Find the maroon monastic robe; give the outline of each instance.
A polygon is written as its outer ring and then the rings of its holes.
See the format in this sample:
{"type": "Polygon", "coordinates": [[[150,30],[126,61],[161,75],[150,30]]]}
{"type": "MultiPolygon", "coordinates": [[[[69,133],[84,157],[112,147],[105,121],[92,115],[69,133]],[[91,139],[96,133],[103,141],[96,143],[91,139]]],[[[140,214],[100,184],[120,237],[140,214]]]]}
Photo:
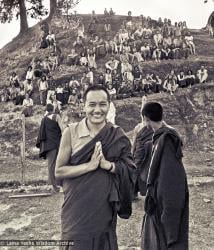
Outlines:
{"type": "Polygon", "coordinates": [[[147,190],[145,202],[145,210],[146,214],[144,218],[142,240],[142,250],[188,250],[188,234],[189,212],[189,198],[186,174],[182,162],[182,142],[176,131],[172,127],[164,126],[156,131],[153,137],[153,149],[152,158],[149,170],[147,185],[147,190]]]}
{"type": "Polygon", "coordinates": [[[133,163],[131,152],[131,145],[127,137],[121,128],[113,126],[111,123],[107,123],[105,127],[86,145],[80,150],[70,157],[70,166],[82,164],[90,161],[96,142],[101,140],[104,155],[107,160],[115,163],[116,171],[114,174],[100,168],[94,171],[75,178],[71,178],[63,180],[64,194],[64,203],[62,207],[62,212],[61,216],[62,224],[62,240],[67,240],[72,241],[73,247],[68,249],[89,250],[117,250],[116,223],[116,218],[117,214],[123,218],[129,218],[132,212],[131,205],[134,187],[135,175],[135,166],[133,163]]]}

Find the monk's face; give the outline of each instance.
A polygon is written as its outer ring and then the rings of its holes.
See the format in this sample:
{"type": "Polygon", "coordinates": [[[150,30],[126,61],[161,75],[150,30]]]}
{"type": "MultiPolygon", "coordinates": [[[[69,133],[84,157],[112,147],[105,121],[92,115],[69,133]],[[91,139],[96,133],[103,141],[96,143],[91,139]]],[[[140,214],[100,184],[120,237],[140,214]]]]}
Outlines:
{"type": "Polygon", "coordinates": [[[91,124],[101,124],[105,122],[107,114],[109,110],[109,103],[107,95],[104,90],[98,90],[94,91],[91,91],[87,94],[85,102],[85,110],[86,116],[91,124]]]}

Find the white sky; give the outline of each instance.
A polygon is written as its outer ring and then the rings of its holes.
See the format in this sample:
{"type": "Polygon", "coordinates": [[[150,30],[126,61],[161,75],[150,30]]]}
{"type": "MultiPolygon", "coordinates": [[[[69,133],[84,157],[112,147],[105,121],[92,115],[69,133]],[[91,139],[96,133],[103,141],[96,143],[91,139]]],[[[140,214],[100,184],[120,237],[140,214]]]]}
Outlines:
{"type": "MultiPolygon", "coordinates": [[[[197,28],[199,29],[205,26],[207,22],[209,16],[214,9],[214,2],[210,0],[205,5],[203,0],[81,0],[76,9],[78,13],[90,13],[93,9],[98,14],[102,14],[106,6],[108,10],[111,6],[116,13],[116,14],[127,15],[127,13],[130,9],[132,11],[132,15],[139,15],[150,16],[155,19],[159,17],[165,17],[170,18],[172,22],[179,21],[187,21],[188,27],[193,28],[197,28]]],[[[0,48],[10,41],[18,34],[19,30],[19,21],[14,21],[9,24],[0,24],[0,48]]],[[[35,21],[30,20],[30,25],[35,24],[35,21]]],[[[50,0],[44,0],[48,4],[50,0]]]]}

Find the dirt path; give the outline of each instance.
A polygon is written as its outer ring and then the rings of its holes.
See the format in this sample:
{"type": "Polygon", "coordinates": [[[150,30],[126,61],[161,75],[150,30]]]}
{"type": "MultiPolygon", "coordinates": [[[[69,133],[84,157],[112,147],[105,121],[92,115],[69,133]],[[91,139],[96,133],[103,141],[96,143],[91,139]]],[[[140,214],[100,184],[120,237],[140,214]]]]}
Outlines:
{"type": "MultiPolygon", "coordinates": [[[[36,197],[32,198],[10,199],[7,197],[12,194],[7,191],[13,187],[10,186],[5,189],[0,189],[0,197],[1,201],[0,210],[0,240],[60,240],[60,212],[64,196],[60,193],[48,197],[40,198],[36,197]]],[[[190,189],[190,250],[213,250],[214,242],[213,234],[214,230],[213,190],[214,188],[213,163],[213,153],[191,153],[189,152],[185,154],[184,162],[188,176],[188,180],[190,189]]],[[[118,234],[119,250],[140,250],[140,236],[144,202],[142,197],[138,202],[133,203],[133,214],[129,220],[124,220],[118,219],[118,234]]],[[[23,192],[25,188],[30,192],[47,191],[48,186],[45,186],[47,173],[47,163],[44,161],[30,161],[26,169],[26,180],[29,182],[39,182],[44,185],[37,187],[33,185],[27,187],[23,186],[19,187],[19,192],[23,192]]],[[[20,181],[21,173],[20,168],[5,160],[5,162],[0,162],[1,170],[0,182],[2,186],[5,180],[15,181],[15,183],[20,181]]],[[[6,247],[0,246],[0,250],[26,250],[26,247],[6,247]]],[[[27,249],[39,249],[53,250],[59,247],[27,247],[27,249]]]]}
{"type": "MultiPolygon", "coordinates": [[[[61,193],[53,195],[49,197],[41,198],[33,198],[11,199],[8,198],[8,194],[4,193],[5,194],[0,194],[0,198],[2,202],[0,206],[0,240],[56,240],[60,239],[60,210],[63,200],[63,196],[61,193]]],[[[212,250],[214,245],[213,232],[214,232],[213,191],[214,185],[213,183],[205,184],[198,184],[196,185],[190,185],[190,250],[212,250]]],[[[140,250],[140,235],[143,212],[143,198],[142,198],[133,204],[133,214],[129,220],[118,219],[118,234],[119,250],[140,250]]],[[[27,249],[24,247],[0,247],[0,249],[9,250],[17,250],[27,249]]],[[[49,249],[51,250],[58,249],[58,247],[28,247],[28,249],[49,249]]]]}

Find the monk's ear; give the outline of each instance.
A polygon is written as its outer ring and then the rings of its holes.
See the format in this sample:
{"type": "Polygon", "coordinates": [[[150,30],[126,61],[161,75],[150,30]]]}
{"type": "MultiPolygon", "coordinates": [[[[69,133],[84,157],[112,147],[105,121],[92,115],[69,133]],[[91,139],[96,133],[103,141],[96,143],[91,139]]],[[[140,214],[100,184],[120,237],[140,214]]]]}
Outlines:
{"type": "Polygon", "coordinates": [[[149,125],[151,121],[149,118],[144,115],[143,117],[143,121],[147,124],[149,125]]]}

